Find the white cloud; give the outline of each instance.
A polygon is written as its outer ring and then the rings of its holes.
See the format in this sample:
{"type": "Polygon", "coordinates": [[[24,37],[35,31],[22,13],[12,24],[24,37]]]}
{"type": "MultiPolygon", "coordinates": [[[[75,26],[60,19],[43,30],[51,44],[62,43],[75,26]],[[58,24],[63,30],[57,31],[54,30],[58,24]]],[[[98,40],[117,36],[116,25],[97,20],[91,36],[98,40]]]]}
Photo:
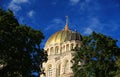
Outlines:
{"type": "Polygon", "coordinates": [[[85,11],[90,12],[90,13],[101,9],[101,7],[99,3],[98,1],[97,3],[97,0],[94,1],[90,0],[85,0],[81,2],[80,1],[79,7],[80,5],[80,9],[78,10],[83,11],[85,11]]]}
{"type": "Polygon", "coordinates": [[[104,28],[104,27],[108,25],[108,24],[102,22],[99,18],[95,17],[94,17],[90,18],[90,19],[88,23],[89,27],[93,29],[94,31],[98,31],[101,32],[104,28]]]}
{"type": "Polygon", "coordinates": [[[75,4],[79,3],[80,0],[70,0],[70,4],[73,5],[77,5],[75,4]]]}
{"type": "Polygon", "coordinates": [[[36,13],[32,10],[28,12],[28,16],[30,17],[34,17],[32,16],[36,13]]]}
{"type": "Polygon", "coordinates": [[[13,3],[19,4],[24,3],[28,3],[28,0],[12,0],[13,3]]]}
{"type": "Polygon", "coordinates": [[[87,21],[88,26],[87,27],[82,30],[84,30],[83,33],[88,35],[89,34],[90,34],[94,31],[101,32],[106,24],[101,22],[97,17],[91,17],[89,18],[88,19],[88,23],[87,21]]]}
{"type": "Polygon", "coordinates": [[[88,0],[84,0],[84,1],[80,3],[80,10],[87,10],[91,8],[91,5],[89,8],[89,5],[90,1],[88,0]]]}
{"type": "Polygon", "coordinates": [[[52,22],[57,24],[62,23],[64,22],[60,19],[56,18],[52,20],[52,22]]]}
{"type": "Polygon", "coordinates": [[[96,17],[92,17],[91,19],[90,17],[89,26],[90,26],[94,28],[98,26],[100,27],[101,23],[99,19],[96,17]]]}
{"type": "Polygon", "coordinates": [[[14,11],[18,11],[21,10],[21,6],[16,5],[18,4],[11,3],[8,7],[14,11]]]}
{"type": "Polygon", "coordinates": [[[21,10],[21,4],[26,3],[28,3],[28,0],[12,0],[8,6],[8,8],[9,8],[16,12],[17,11],[21,10]]]}
{"type": "Polygon", "coordinates": [[[58,18],[53,19],[50,23],[49,26],[44,29],[44,31],[53,29],[57,29],[58,31],[58,28],[61,28],[66,24],[63,22],[64,21],[58,18]]]}
{"type": "Polygon", "coordinates": [[[50,30],[51,28],[51,30],[55,28],[55,25],[51,25],[47,26],[44,30],[45,31],[50,30]]]}
{"type": "Polygon", "coordinates": [[[24,19],[25,18],[21,17],[20,16],[19,21],[21,24],[24,23],[24,19]]]}
{"type": "Polygon", "coordinates": [[[92,33],[94,31],[92,29],[88,27],[89,28],[85,28],[84,33],[84,34],[88,34],[87,35],[92,33]]]}
{"type": "Polygon", "coordinates": [[[94,31],[102,33],[104,32],[105,33],[109,33],[113,32],[114,34],[114,32],[119,30],[120,28],[119,22],[115,22],[117,21],[111,19],[111,21],[105,22],[104,21],[102,22],[103,21],[96,17],[90,17],[89,19],[88,17],[87,24],[89,26],[84,27],[83,30],[83,34],[91,34],[92,31],[94,31]]]}

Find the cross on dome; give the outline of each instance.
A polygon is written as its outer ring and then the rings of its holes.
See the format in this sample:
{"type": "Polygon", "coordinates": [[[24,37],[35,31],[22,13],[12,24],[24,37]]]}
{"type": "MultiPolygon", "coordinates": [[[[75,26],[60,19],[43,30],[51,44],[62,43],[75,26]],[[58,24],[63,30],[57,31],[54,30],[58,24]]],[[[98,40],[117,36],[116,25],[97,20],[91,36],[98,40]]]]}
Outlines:
{"type": "Polygon", "coordinates": [[[69,30],[68,23],[68,16],[66,16],[66,26],[65,24],[64,30],[69,30]]]}

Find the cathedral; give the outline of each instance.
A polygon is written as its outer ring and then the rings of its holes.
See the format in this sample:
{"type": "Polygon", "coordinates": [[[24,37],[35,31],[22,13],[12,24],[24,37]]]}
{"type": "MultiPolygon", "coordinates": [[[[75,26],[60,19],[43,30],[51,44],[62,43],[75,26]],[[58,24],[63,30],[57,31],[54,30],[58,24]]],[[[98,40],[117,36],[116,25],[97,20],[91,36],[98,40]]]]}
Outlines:
{"type": "Polygon", "coordinates": [[[73,77],[73,73],[71,67],[72,67],[72,63],[71,61],[73,57],[74,51],[71,50],[74,49],[76,45],[80,47],[81,47],[81,44],[82,38],[81,34],[75,31],[70,30],[68,26],[68,20],[67,18],[66,23],[64,29],[61,30],[57,32],[50,36],[45,45],[44,50],[46,50],[48,55],[48,59],[47,62],[43,63],[42,67],[44,70],[45,74],[40,75],[40,77],[73,77]]]}

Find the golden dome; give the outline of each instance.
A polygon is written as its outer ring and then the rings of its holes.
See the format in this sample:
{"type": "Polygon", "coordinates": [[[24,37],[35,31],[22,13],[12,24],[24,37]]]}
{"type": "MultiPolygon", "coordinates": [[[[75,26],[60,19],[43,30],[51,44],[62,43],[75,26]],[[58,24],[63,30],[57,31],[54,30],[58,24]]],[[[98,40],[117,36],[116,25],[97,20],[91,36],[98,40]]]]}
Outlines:
{"type": "Polygon", "coordinates": [[[68,25],[69,24],[66,24],[64,30],[59,31],[52,35],[47,41],[45,46],[53,45],[54,44],[58,44],[62,43],[66,41],[76,40],[80,40],[81,41],[82,40],[82,36],[78,33],[75,31],[73,31],[69,30],[68,25]]]}

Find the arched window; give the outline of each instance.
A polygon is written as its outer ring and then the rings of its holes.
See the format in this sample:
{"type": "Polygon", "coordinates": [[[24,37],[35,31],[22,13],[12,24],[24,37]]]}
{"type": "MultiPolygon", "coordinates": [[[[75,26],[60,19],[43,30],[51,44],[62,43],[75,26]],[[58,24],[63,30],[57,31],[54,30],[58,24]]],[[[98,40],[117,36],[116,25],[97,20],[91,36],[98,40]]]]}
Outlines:
{"type": "Polygon", "coordinates": [[[65,63],[65,65],[64,72],[67,73],[68,73],[69,69],[69,64],[68,59],[65,63]]]}
{"type": "Polygon", "coordinates": [[[66,47],[66,51],[69,51],[69,44],[67,44],[66,47]]]}
{"type": "Polygon", "coordinates": [[[50,49],[50,55],[54,53],[53,48],[52,46],[50,49]]]}
{"type": "Polygon", "coordinates": [[[57,69],[56,73],[57,77],[61,76],[60,75],[61,68],[60,63],[57,68],[57,69]]]}
{"type": "Polygon", "coordinates": [[[62,52],[62,47],[60,47],[60,55],[62,52]]]}
{"type": "Polygon", "coordinates": [[[48,68],[48,77],[52,77],[52,67],[51,64],[48,68]]]}
{"type": "Polygon", "coordinates": [[[65,46],[63,46],[62,50],[63,48],[63,52],[65,52],[65,46]]]}
{"type": "Polygon", "coordinates": [[[55,48],[55,54],[56,54],[60,53],[57,51],[59,51],[59,47],[57,45],[55,48]]]}
{"type": "Polygon", "coordinates": [[[72,50],[74,46],[74,45],[72,42],[71,47],[72,50]]]}

